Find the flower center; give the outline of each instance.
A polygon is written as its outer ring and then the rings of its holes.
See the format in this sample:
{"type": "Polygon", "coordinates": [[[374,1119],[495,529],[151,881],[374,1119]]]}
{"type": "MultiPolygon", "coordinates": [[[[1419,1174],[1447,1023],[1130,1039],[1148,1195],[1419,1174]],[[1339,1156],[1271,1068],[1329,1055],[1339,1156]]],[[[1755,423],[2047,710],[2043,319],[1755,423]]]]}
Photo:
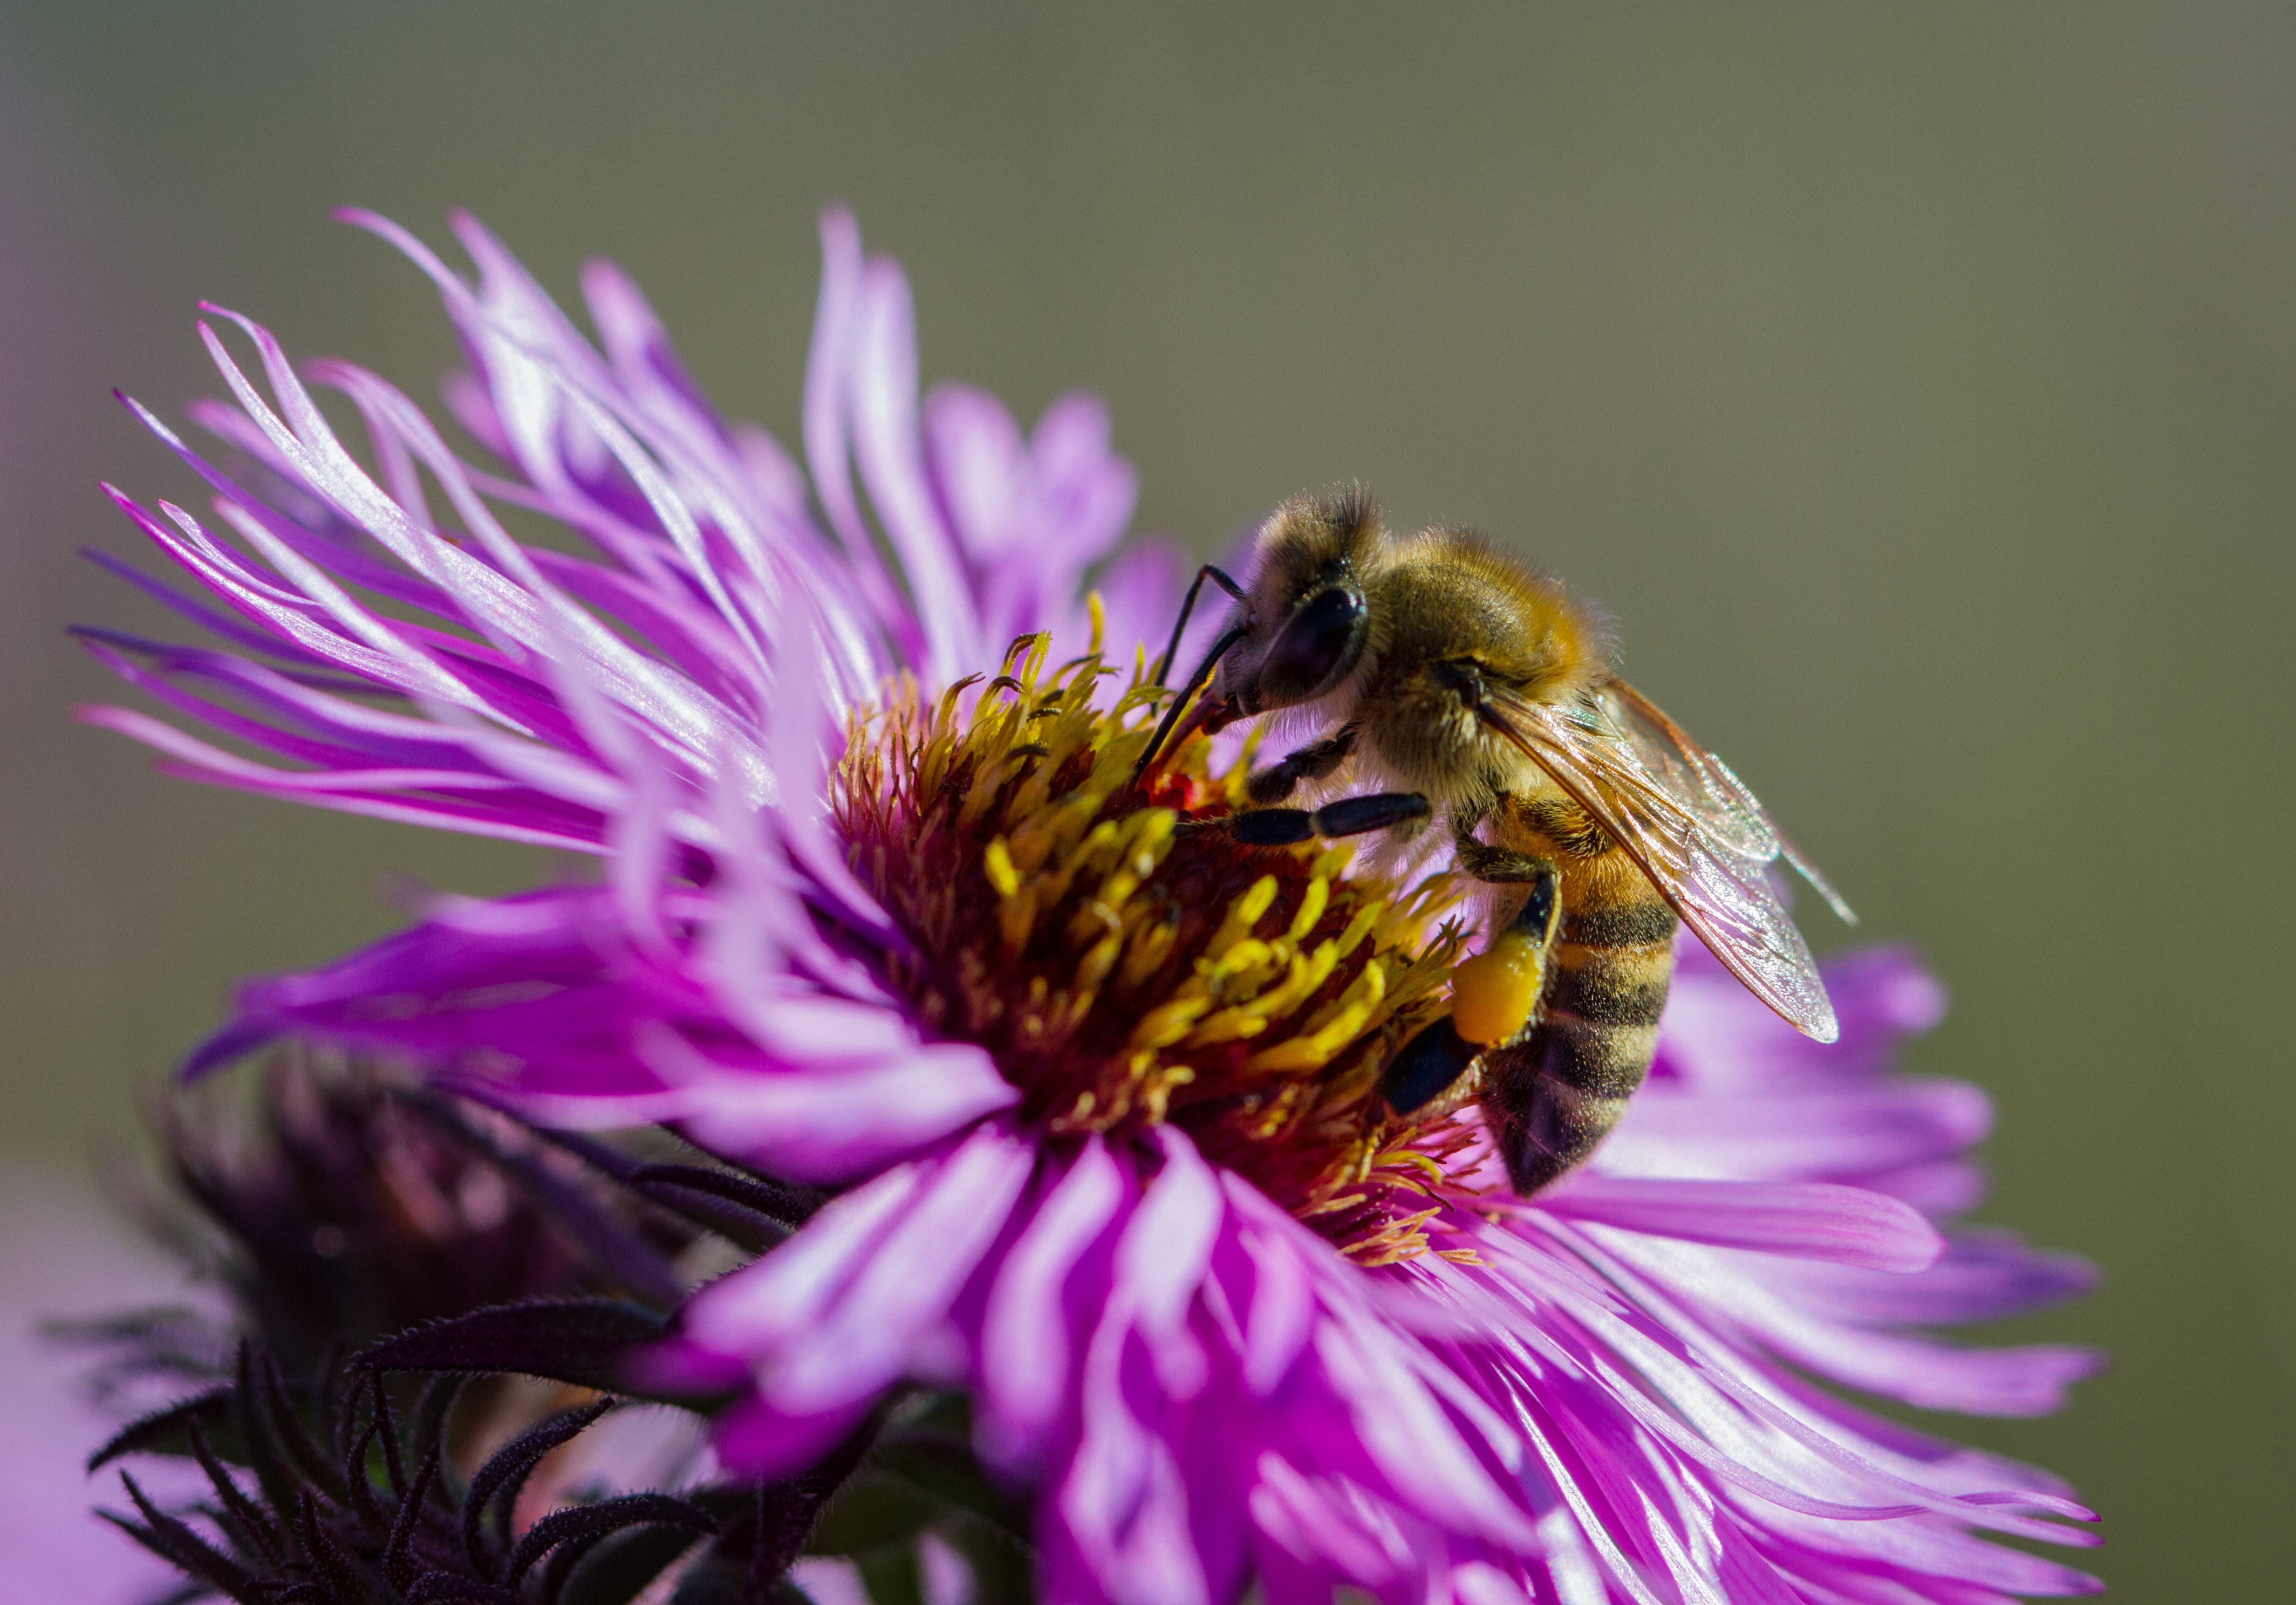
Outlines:
{"type": "Polygon", "coordinates": [[[1246,759],[1218,770],[1208,739],[1184,740],[1136,784],[1131,775],[1165,691],[1135,681],[1106,710],[1092,705],[1103,666],[1096,653],[1046,672],[1046,637],[1017,641],[1002,672],[966,705],[976,675],[926,706],[912,685],[898,688],[853,727],[833,800],[853,868],[914,945],[882,961],[885,976],[931,1031],[982,1044],[1021,1095],[1021,1114],[1054,1141],[1095,1133],[1121,1141],[1164,1121],[1185,1128],[1210,1161],[1234,1169],[1367,1264],[1416,1255],[1444,1131],[1396,1120],[1376,1093],[1380,1072],[1402,1043],[1436,1015],[1460,941],[1446,877],[1412,886],[1348,874],[1349,847],[1252,848],[1238,843],[1222,823],[1242,801],[1246,759]]]}

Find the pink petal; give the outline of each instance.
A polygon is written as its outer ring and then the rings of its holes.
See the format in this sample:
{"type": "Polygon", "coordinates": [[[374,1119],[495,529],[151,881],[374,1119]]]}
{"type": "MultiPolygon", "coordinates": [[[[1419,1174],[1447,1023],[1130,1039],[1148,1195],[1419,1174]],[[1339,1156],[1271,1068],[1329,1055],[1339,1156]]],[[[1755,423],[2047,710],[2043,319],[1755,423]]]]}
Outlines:
{"type": "Polygon", "coordinates": [[[1583,1175],[1540,1200],[1542,1207],[1559,1214],[1634,1231],[1756,1251],[1906,1273],[1925,1269],[1944,1251],[1944,1239],[1917,1210],[1892,1198],[1861,1189],[1821,1183],[1774,1183],[1633,1179],[1583,1175]]]}

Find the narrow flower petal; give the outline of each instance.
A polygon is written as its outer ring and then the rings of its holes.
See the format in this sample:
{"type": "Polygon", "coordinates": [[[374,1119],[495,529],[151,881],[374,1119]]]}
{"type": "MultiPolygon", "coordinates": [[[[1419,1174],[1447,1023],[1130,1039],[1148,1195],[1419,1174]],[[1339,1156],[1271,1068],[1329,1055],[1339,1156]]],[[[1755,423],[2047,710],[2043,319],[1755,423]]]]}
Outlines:
{"type": "Polygon", "coordinates": [[[1833,1184],[1681,1181],[1591,1175],[1580,1178],[1546,1201],[1546,1208],[1568,1216],[1668,1237],[1903,1273],[1923,1270],[1935,1263],[1946,1247],[1943,1237],[1918,1210],[1882,1194],[1833,1184]]]}
{"type": "Polygon", "coordinates": [[[1041,1201],[998,1272],[982,1321],[980,1366],[983,1412],[980,1442],[991,1462],[1016,1474],[1032,1473],[1041,1462],[1052,1434],[1065,1423],[1074,1390],[1075,1314],[1071,1289],[1085,1273],[1084,1259],[1117,1225],[1128,1200],[1122,1168],[1096,1138],[1080,1151],[1041,1201]]]}

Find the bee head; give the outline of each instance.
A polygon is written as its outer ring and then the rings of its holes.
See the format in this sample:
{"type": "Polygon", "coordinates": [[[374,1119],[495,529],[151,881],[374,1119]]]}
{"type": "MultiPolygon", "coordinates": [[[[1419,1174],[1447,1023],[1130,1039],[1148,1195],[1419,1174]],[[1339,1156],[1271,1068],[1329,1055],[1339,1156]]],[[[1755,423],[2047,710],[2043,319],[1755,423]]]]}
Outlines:
{"type": "Polygon", "coordinates": [[[1222,659],[1211,690],[1219,711],[1212,717],[1212,728],[1231,720],[1314,700],[1338,687],[1360,663],[1371,632],[1365,587],[1368,573],[1383,557],[1383,532],[1377,504],[1366,489],[1354,487],[1331,495],[1295,498],[1281,506],[1262,527],[1255,544],[1253,573],[1236,622],[1243,633],[1222,659]]]}

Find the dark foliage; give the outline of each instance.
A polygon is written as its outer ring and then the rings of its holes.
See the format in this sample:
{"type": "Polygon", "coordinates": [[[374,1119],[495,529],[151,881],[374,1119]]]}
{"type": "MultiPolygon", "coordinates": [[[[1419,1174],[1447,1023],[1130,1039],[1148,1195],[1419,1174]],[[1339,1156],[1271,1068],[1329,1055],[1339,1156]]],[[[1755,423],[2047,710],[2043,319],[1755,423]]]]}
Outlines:
{"type": "Polygon", "coordinates": [[[407,1331],[369,1348],[359,1356],[359,1364],[371,1370],[475,1373],[512,1373],[602,1389],[616,1387],[627,1380],[632,1354],[668,1335],[669,1323],[663,1314],[626,1301],[594,1300],[545,1300],[492,1306],[407,1331]]]}
{"type": "MultiPolygon", "coordinates": [[[[496,1304],[567,1296],[616,1295],[667,1309],[677,1301],[681,1286],[672,1262],[707,1229],[683,1212],[660,1207],[534,1131],[493,1111],[353,1069],[324,1069],[291,1055],[266,1068],[257,1116],[209,1096],[179,1094],[160,1118],[167,1184],[184,1208],[147,1202],[141,1210],[157,1232],[229,1293],[240,1327],[297,1374],[410,1326],[496,1304]]],[[[160,1357],[156,1329],[134,1334],[130,1347],[150,1362],[160,1357]]],[[[182,1326],[169,1329],[178,1360],[198,1347],[182,1326]]]]}
{"type": "MultiPolygon", "coordinates": [[[[180,1380],[192,1391],[121,1429],[91,1464],[154,1455],[192,1462],[207,1485],[201,1497],[165,1508],[123,1470],[127,1509],[104,1514],[187,1579],[172,1601],[217,1597],[251,1605],[622,1605],[669,1577],[673,1605],[802,1605],[788,1568],[805,1554],[851,1557],[881,1605],[920,1605],[917,1541],[929,1530],[965,1557],[982,1605],[1029,1598],[1026,1511],[983,1478],[970,1453],[963,1399],[920,1393],[893,1404],[820,1463],[790,1480],[630,1489],[567,1469],[583,1435],[626,1408],[632,1355],[673,1330],[682,1284],[677,1257],[718,1239],[717,1265],[770,1248],[821,1204],[820,1195],[696,1156],[640,1155],[565,1134],[535,1132],[489,1110],[361,1075],[290,1068],[271,1074],[264,1141],[242,1152],[213,1124],[173,1118],[167,1130],[176,1180],[197,1213],[197,1231],[176,1230],[228,1288],[240,1314],[231,1333],[179,1310],[79,1324],[71,1335],[104,1351],[104,1379],[180,1380]]],[[[711,1399],[651,1400],[652,1405],[707,1414],[711,1399]]]]}

